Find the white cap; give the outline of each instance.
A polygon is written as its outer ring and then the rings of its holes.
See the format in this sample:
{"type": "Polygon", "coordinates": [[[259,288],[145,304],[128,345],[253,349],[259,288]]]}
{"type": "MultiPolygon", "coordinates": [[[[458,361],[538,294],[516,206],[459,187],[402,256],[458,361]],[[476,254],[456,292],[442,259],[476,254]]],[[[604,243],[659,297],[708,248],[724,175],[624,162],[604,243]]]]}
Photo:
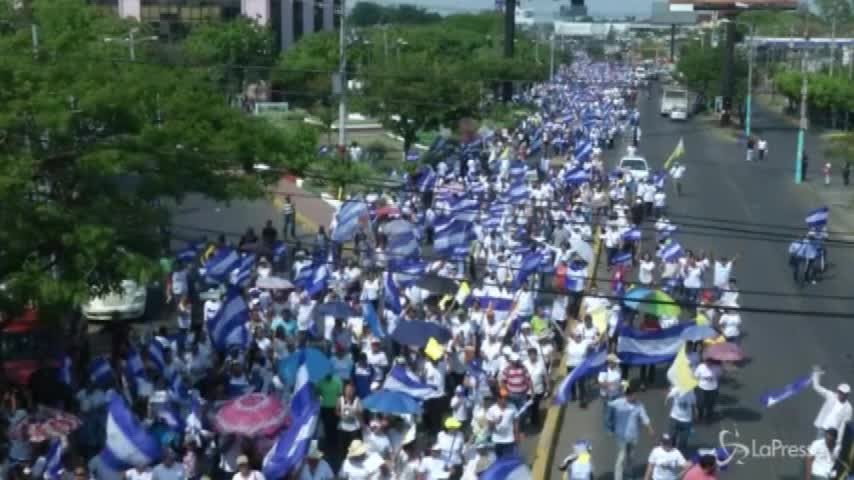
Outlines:
{"type": "Polygon", "coordinates": [[[851,390],[851,387],[846,383],[842,383],[837,387],[837,391],[838,391],[844,394],[849,394],[851,390]]]}
{"type": "Polygon", "coordinates": [[[512,362],[516,362],[520,361],[520,357],[518,353],[514,352],[510,352],[512,353],[509,356],[509,360],[512,362]]]}

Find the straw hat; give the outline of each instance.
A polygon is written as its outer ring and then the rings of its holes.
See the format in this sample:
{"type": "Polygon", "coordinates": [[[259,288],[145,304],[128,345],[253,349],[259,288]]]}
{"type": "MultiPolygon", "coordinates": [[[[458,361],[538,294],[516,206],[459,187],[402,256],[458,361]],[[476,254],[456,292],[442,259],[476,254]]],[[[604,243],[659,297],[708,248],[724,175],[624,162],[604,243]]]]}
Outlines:
{"type": "Polygon", "coordinates": [[[351,442],[351,443],[348,449],[347,454],[348,458],[361,456],[367,454],[367,449],[362,440],[356,439],[351,442]]]}

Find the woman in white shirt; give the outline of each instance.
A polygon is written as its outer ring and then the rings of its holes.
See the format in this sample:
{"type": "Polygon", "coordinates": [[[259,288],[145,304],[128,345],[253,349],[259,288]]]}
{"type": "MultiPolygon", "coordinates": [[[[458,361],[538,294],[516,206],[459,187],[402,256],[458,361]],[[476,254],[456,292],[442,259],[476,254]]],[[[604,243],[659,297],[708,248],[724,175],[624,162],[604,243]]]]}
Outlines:
{"type": "Polygon", "coordinates": [[[645,253],[640,260],[638,272],[638,282],[645,286],[651,285],[654,279],[653,273],[656,267],[656,264],[649,253],[645,253]]]}
{"type": "MultiPolygon", "coordinates": [[[[567,376],[580,365],[590,350],[590,342],[583,338],[580,331],[575,330],[571,335],[567,342],[566,350],[567,366],[567,376]]],[[[586,386],[583,379],[575,382],[572,386],[570,394],[570,401],[575,401],[577,397],[581,406],[585,405],[585,400],[586,386]]]]}
{"type": "Polygon", "coordinates": [[[718,320],[718,325],[721,331],[728,342],[734,343],[738,343],[740,335],[740,330],[742,321],[739,313],[734,311],[724,309],[718,320]]]}
{"type": "Polygon", "coordinates": [[[694,371],[694,375],[698,382],[696,391],[697,397],[698,421],[712,421],[719,391],[719,379],[721,372],[720,366],[714,361],[704,358],[694,371]]]}
{"type": "Polygon", "coordinates": [[[379,277],[375,274],[369,274],[362,284],[362,289],[361,300],[371,302],[375,308],[378,308],[378,303],[380,284],[379,277]]]}
{"type": "Polygon", "coordinates": [[[338,428],[341,438],[339,439],[341,445],[349,445],[352,441],[360,438],[361,434],[361,422],[362,408],[359,399],[355,394],[355,389],[352,383],[347,382],[344,387],[343,394],[339,398],[336,407],[336,412],[339,418],[338,428]]]}

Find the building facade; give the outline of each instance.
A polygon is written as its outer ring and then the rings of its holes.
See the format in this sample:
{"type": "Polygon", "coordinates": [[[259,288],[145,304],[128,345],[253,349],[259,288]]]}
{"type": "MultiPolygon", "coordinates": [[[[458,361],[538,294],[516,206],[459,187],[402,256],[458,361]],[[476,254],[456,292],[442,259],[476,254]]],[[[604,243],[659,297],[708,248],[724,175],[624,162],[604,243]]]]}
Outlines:
{"type": "Polygon", "coordinates": [[[90,0],[95,4],[108,9],[125,18],[135,18],[142,22],[151,24],[160,35],[166,37],[182,34],[194,24],[215,21],[231,19],[241,15],[252,19],[262,25],[268,26],[273,30],[276,44],[283,52],[304,35],[315,32],[334,30],[340,23],[341,0],[90,0]]]}

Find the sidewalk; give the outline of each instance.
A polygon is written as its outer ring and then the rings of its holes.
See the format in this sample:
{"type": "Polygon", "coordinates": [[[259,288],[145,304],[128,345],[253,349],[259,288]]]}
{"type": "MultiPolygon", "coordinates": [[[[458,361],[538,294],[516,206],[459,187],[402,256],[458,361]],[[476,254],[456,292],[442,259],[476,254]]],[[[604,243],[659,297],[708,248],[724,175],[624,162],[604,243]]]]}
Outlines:
{"type": "Polygon", "coordinates": [[[287,196],[290,196],[295,208],[297,222],[304,231],[312,233],[322,226],[327,230],[335,214],[335,208],[317,194],[308,191],[298,186],[294,177],[283,177],[277,184],[272,193],[272,200],[277,209],[281,210],[287,196]]]}

